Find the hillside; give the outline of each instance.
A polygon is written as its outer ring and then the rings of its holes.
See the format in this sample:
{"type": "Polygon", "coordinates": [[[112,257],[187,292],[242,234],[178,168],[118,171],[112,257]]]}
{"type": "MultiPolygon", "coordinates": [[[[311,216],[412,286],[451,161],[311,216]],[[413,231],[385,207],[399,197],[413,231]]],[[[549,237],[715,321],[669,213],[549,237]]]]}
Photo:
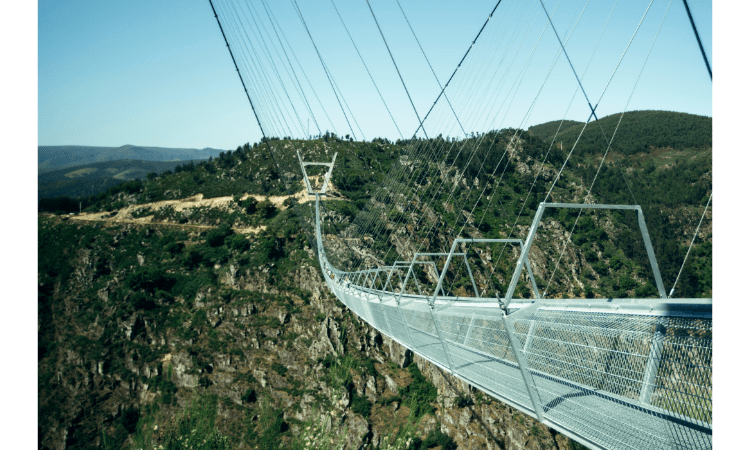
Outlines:
{"type": "Polygon", "coordinates": [[[66,146],[38,146],[38,170],[39,174],[71,167],[101,162],[121,160],[166,161],[179,161],[200,160],[218,156],[222,150],[208,148],[202,149],[187,149],[137,146],[131,145],[126,145],[119,147],[66,146]]]}
{"type": "MultiPolygon", "coordinates": [[[[403,210],[377,216],[386,231],[382,242],[356,242],[350,248],[377,258],[386,243],[431,236],[438,242],[450,242],[449,226],[466,219],[468,236],[524,236],[537,205],[565,156],[536,135],[524,131],[506,130],[474,138],[478,154],[463,174],[436,163],[403,157],[405,143],[377,139],[367,143],[346,141],[331,135],[314,141],[271,140],[284,173],[280,173],[264,145],[245,145],[209,161],[177,166],[174,171],[122,184],[82,200],[86,213],[72,216],[39,215],[38,281],[39,365],[39,448],[223,448],[419,448],[564,449],[581,447],[535,420],[485,396],[387,339],[348,311],[326,288],[307,234],[310,203],[299,178],[284,171],[300,149],[310,160],[326,161],[338,152],[330,196],[323,204],[323,223],[331,257],[341,256],[335,236],[353,229],[362,217],[378,213],[372,198],[393,165],[400,165],[414,176],[393,188],[402,193],[438,192],[434,184],[446,179],[459,187],[453,197],[441,194],[434,205],[414,200],[403,210]],[[441,218],[439,231],[417,226],[411,209],[441,218]],[[490,174],[500,157],[495,149],[510,144],[516,147],[502,174],[490,174]],[[491,199],[470,188],[487,180],[497,187],[491,199]],[[528,190],[538,169],[542,182],[528,190]]],[[[671,287],[693,233],[711,183],[711,148],[689,142],[680,148],[680,136],[666,137],[678,147],[632,151],[626,146],[605,164],[595,183],[594,201],[631,203],[630,189],[643,207],[665,283],[671,287]]],[[[530,257],[540,286],[549,285],[550,297],[629,297],[654,295],[633,216],[615,213],[582,215],[554,279],[550,280],[562,244],[576,219],[576,212],[559,210],[546,217],[530,257]]],[[[711,295],[712,254],[710,208],[675,295],[681,297],[711,295]]],[[[553,201],[581,201],[599,162],[589,153],[567,168],[554,192],[553,201]]],[[[493,278],[476,271],[477,283],[486,290],[512,270],[513,258],[492,253],[497,268],[493,278]]],[[[462,166],[468,156],[452,149],[446,161],[462,166]]],[[[453,293],[466,288],[466,281],[456,275],[453,293]]],[[[516,295],[529,297],[528,287],[520,286],[516,295]]],[[[472,253],[473,262],[487,257],[472,253]]]]}
{"type": "Polygon", "coordinates": [[[110,161],[74,166],[59,170],[47,171],[38,175],[38,198],[47,198],[60,196],[77,197],[83,197],[97,194],[124,182],[141,178],[145,179],[150,174],[161,173],[174,170],[176,166],[182,165],[185,161],[171,161],[167,162],[123,159],[123,160],[110,161]]]}
{"type": "Polygon", "coordinates": [[[582,125],[582,123],[577,121],[568,120],[558,121],[552,121],[529,127],[528,132],[544,140],[550,140],[557,134],[561,133],[568,129],[577,125],[582,125]]]}
{"type": "MultiPolygon", "coordinates": [[[[601,117],[598,122],[590,122],[581,136],[577,147],[581,155],[600,154],[608,146],[603,133],[610,137],[617,128],[616,138],[613,142],[611,150],[621,155],[632,155],[642,152],[648,153],[651,149],[667,148],[678,149],[703,149],[712,147],[712,119],[708,117],[682,113],[663,111],[633,111],[625,114],[617,129],[620,114],[601,117]]],[[[556,140],[571,144],[575,142],[585,124],[579,124],[562,129],[556,140]]],[[[549,134],[542,139],[548,139],[553,136],[549,134]]]]}

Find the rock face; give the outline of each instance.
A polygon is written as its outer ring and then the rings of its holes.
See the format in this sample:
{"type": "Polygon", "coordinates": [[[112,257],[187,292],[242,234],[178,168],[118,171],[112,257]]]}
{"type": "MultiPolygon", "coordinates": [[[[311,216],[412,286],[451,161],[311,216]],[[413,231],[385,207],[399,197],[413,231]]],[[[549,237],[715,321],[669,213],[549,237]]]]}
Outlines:
{"type": "MultiPolygon", "coordinates": [[[[101,250],[94,246],[76,254],[69,282],[40,287],[50,305],[51,314],[40,314],[40,332],[52,333],[60,343],[40,354],[40,449],[85,448],[102,445],[102,436],[129,446],[137,417],[156,403],[164,415],[156,417],[156,424],[167,426],[170,417],[183,411],[194,398],[208,394],[218,398],[216,428],[233,441],[233,448],[251,448],[263,433],[272,411],[280,411],[283,422],[277,441],[285,448],[304,438],[327,440],[332,448],[359,449],[393,446],[399,449],[437,429],[448,436],[462,449],[516,449],[568,448],[568,440],[527,416],[491,399],[441,370],[374,329],[343,306],[328,291],[306,247],[302,251],[309,256],[287,273],[256,270],[231,263],[211,268],[219,287],[202,287],[189,296],[165,297],[161,294],[137,294],[122,288],[134,283],[133,273],[154,268],[159,259],[134,251],[129,268],[101,274],[94,269],[101,250]],[[404,399],[403,392],[414,381],[407,368],[414,363],[437,392],[432,414],[422,414],[415,422],[408,418],[415,405],[404,399]],[[127,304],[141,300],[146,307],[128,312],[127,304]]],[[[158,230],[149,234],[114,229],[118,248],[127,247],[130,238],[146,249],[162,238],[158,230]]]]}

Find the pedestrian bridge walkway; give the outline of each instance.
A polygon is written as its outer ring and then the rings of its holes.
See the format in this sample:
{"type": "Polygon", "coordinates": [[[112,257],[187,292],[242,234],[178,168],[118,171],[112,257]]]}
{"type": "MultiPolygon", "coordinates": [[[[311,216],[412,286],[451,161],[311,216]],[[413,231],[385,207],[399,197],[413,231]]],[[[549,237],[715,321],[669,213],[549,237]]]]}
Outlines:
{"type": "MultiPolygon", "coordinates": [[[[462,380],[591,448],[618,449],[699,449],[712,448],[712,299],[562,299],[539,300],[482,298],[476,297],[454,297],[442,295],[440,283],[431,295],[410,294],[403,291],[416,260],[407,265],[382,267],[349,273],[336,270],[328,261],[321,237],[319,207],[316,199],[316,222],[318,254],[327,285],[341,302],[380,332],[462,380]],[[391,281],[398,272],[407,274],[396,283],[391,281]]],[[[518,267],[528,266],[524,259],[519,259],[518,267]]]]}

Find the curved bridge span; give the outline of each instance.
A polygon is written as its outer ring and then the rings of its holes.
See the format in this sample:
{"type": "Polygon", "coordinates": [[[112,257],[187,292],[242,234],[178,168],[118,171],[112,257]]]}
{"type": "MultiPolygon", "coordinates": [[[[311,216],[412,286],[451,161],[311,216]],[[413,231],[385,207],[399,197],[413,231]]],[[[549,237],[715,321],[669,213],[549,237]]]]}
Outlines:
{"type": "MultiPolygon", "coordinates": [[[[377,330],[456,377],[591,448],[614,449],[695,449],[712,448],[712,299],[666,299],[657,267],[653,267],[661,297],[657,299],[559,299],[527,300],[510,298],[522,268],[528,268],[535,295],[539,297],[525,250],[532,244],[534,226],[526,243],[519,240],[486,240],[491,241],[513,241],[523,248],[506,299],[479,297],[458,297],[441,295],[442,280],[450,258],[466,256],[455,252],[458,243],[471,243],[472,239],[456,239],[450,254],[418,254],[410,261],[400,261],[391,266],[346,273],[330,265],[323,243],[320,220],[320,200],[326,189],[316,192],[308,185],[308,193],[315,195],[315,223],[317,252],[326,283],[340,301],[377,330]],[[435,292],[417,295],[403,292],[415,264],[435,262],[417,261],[417,256],[448,256],[435,292]]],[[[334,163],[328,164],[327,182],[334,163]]]]}

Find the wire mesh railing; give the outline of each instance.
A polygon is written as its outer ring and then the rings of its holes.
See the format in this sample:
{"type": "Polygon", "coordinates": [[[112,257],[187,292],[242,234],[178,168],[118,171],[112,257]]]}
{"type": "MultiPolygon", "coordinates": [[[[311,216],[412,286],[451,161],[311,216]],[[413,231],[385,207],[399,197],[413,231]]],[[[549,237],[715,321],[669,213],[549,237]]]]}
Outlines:
{"type": "Polygon", "coordinates": [[[326,273],[332,290],[350,309],[384,334],[458,377],[591,447],[606,448],[702,448],[711,446],[712,424],[711,391],[712,353],[710,303],[703,302],[704,317],[669,317],[660,312],[649,314],[650,306],[637,313],[630,311],[593,312],[556,310],[554,304],[547,302],[518,314],[506,315],[497,302],[485,302],[480,306],[446,302],[444,309],[431,307],[427,296],[402,296],[399,303],[397,294],[345,284],[340,277],[332,278],[326,273]],[[526,384],[522,372],[523,365],[531,375],[532,383],[526,384]],[[520,348],[515,351],[510,328],[520,348]],[[534,395],[540,406],[540,414],[535,410],[534,395]]]}
{"type": "MultiPolygon", "coordinates": [[[[449,253],[415,253],[408,267],[402,260],[391,265],[345,273],[333,267],[327,259],[320,226],[320,193],[312,192],[316,197],[316,241],[322,270],[328,287],[349,309],[384,334],[447,371],[592,448],[651,449],[712,447],[712,301],[708,299],[629,299],[540,299],[527,257],[535,229],[541,219],[545,204],[541,205],[526,241],[511,240],[522,247],[506,296],[493,299],[480,297],[465,253],[456,253],[457,244],[511,242],[506,239],[455,239],[449,253]],[[463,257],[476,297],[447,296],[442,287],[452,257],[463,257]],[[434,291],[422,292],[413,267],[420,265],[439,267],[423,257],[446,258],[434,291]],[[524,267],[528,272],[536,300],[515,301],[511,295],[524,267]],[[407,288],[411,276],[416,290],[407,288]]],[[[661,279],[655,260],[650,260],[659,287],[661,279]]],[[[644,243],[651,250],[644,225],[644,243]]],[[[642,220],[640,207],[627,207],[636,211],[642,220]]],[[[601,205],[593,207],[622,208],[616,205],[601,205]]]]}

